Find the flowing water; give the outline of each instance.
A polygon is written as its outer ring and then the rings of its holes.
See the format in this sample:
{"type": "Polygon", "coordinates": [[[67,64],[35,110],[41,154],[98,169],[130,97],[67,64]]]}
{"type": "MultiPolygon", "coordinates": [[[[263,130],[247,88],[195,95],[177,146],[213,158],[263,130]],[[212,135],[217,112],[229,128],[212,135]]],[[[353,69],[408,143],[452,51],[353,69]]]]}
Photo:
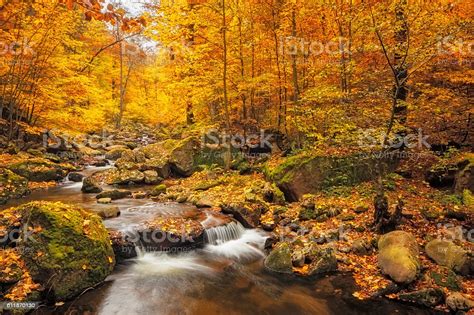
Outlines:
{"type": "MultiPolygon", "coordinates": [[[[202,249],[174,254],[140,251],[138,257],[119,264],[111,276],[101,285],[84,293],[74,301],[55,307],[42,307],[33,313],[38,314],[121,314],[125,315],[142,314],[188,315],[239,314],[413,314],[429,314],[430,311],[392,302],[382,299],[365,302],[358,301],[351,294],[357,289],[350,275],[329,276],[316,279],[305,279],[287,275],[276,275],[266,272],[263,267],[263,260],[265,256],[263,249],[267,235],[263,231],[246,229],[236,222],[219,225],[221,219],[208,214],[201,215],[203,226],[207,228],[205,235],[206,245],[202,249]]],[[[159,204],[144,200],[123,199],[114,202],[114,206],[118,206],[121,211],[120,217],[104,221],[107,228],[131,232],[140,223],[156,216],[196,216],[201,211],[191,206],[172,203],[159,204]]],[[[8,205],[24,203],[33,200],[59,201],[81,205],[88,208],[100,208],[93,195],[85,195],[80,192],[81,183],[65,182],[63,185],[34,193],[26,198],[8,205]]],[[[98,170],[98,168],[89,168],[84,173],[89,174],[98,170]]]]}

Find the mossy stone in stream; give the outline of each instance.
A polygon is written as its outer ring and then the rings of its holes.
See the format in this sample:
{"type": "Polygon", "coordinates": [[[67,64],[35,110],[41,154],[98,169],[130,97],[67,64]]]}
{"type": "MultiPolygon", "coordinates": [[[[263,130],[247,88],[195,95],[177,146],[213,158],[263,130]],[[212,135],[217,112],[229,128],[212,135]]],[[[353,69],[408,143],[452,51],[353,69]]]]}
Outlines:
{"type": "Polygon", "coordinates": [[[167,186],[165,184],[161,184],[154,187],[150,194],[153,196],[160,196],[162,194],[166,193],[167,190],[167,186]]]}
{"type": "Polygon", "coordinates": [[[15,228],[20,227],[18,239],[2,245],[9,247],[15,246],[21,254],[22,259],[34,282],[42,285],[48,298],[61,301],[73,298],[88,288],[96,285],[103,281],[112,271],[115,263],[114,254],[108,237],[108,233],[99,217],[88,211],[81,208],[61,203],[41,202],[32,202],[16,208],[10,208],[0,213],[0,226],[4,226],[10,234],[15,228]]]}
{"type": "Polygon", "coordinates": [[[270,253],[265,260],[264,264],[267,269],[274,272],[283,273],[292,273],[293,266],[290,247],[288,243],[284,242],[276,245],[270,253]]]}

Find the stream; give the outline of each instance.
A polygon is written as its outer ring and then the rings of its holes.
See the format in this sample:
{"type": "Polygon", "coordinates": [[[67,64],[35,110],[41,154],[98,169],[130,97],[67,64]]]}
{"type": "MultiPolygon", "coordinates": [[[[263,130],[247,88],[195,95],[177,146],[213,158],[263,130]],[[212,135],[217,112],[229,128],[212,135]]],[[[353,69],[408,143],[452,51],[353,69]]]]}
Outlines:
{"type": "MultiPolygon", "coordinates": [[[[206,231],[207,245],[202,249],[174,254],[140,251],[138,257],[118,264],[110,277],[101,285],[84,293],[75,300],[56,307],[40,307],[33,314],[121,314],[125,315],[140,314],[190,315],[231,314],[413,314],[431,314],[431,311],[380,299],[362,302],[351,296],[357,287],[350,275],[334,275],[315,279],[299,278],[291,275],[275,275],[264,270],[263,265],[264,253],[263,249],[267,234],[259,230],[247,230],[237,223],[206,231]]],[[[139,223],[156,216],[177,215],[193,213],[201,211],[192,206],[174,203],[156,203],[145,200],[125,199],[114,201],[112,205],[120,207],[121,215],[117,218],[104,220],[106,228],[126,231],[139,223]]],[[[82,194],[80,190],[83,183],[66,182],[59,186],[35,192],[23,199],[11,202],[8,206],[13,206],[35,200],[59,201],[80,205],[86,208],[97,208],[104,205],[97,204],[94,194],[90,195],[82,194]]],[[[83,173],[87,175],[105,168],[88,168],[83,173]]],[[[204,225],[214,219],[208,214],[203,221],[204,225]]]]}

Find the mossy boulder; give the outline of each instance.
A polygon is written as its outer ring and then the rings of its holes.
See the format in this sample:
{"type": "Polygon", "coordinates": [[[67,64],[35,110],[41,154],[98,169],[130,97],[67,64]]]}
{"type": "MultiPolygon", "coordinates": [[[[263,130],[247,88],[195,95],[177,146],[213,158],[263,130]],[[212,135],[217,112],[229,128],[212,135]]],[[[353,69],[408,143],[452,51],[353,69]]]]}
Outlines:
{"type": "Polygon", "coordinates": [[[425,247],[426,254],[438,264],[449,268],[458,273],[465,275],[474,274],[474,261],[470,254],[461,247],[456,245],[452,242],[446,240],[436,239],[427,243],[425,247]]]}
{"type": "Polygon", "coordinates": [[[132,151],[127,147],[123,147],[122,146],[112,149],[105,154],[105,158],[109,160],[117,160],[121,158],[124,153],[125,152],[132,151]]]}
{"type": "Polygon", "coordinates": [[[230,214],[246,228],[255,228],[259,226],[260,220],[261,215],[268,210],[265,204],[257,201],[253,202],[246,202],[226,203],[220,205],[223,213],[226,214],[230,214]]]}
{"type": "Polygon", "coordinates": [[[143,173],[145,177],[144,182],[148,185],[156,185],[162,182],[163,180],[164,179],[160,177],[157,171],[153,170],[147,170],[143,172],[143,173]]]}
{"type": "MultiPolygon", "coordinates": [[[[285,194],[286,198],[290,201],[295,201],[300,199],[303,195],[318,192],[332,187],[352,185],[375,178],[377,171],[378,158],[364,155],[354,155],[341,157],[325,156],[314,156],[308,153],[304,153],[287,158],[283,163],[275,167],[267,167],[266,172],[268,178],[276,183],[276,184],[285,194]]],[[[397,167],[398,160],[386,157],[380,161],[383,167],[384,172],[390,173],[397,167]]]]}
{"type": "Polygon", "coordinates": [[[128,170],[137,169],[143,169],[143,163],[147,162],[146,161],[145,154],[137,149],[137,150],[130,151],[132,150],[127,150],[123,151],[119,159],[118,158],[116,162],[115,165],[118,169],[124,169],[128,170]]]}
{"type": "Polygon", "coordinates": [[[38,158],[33,158],[35,159],[30,159],[7,166],[13,172],[34,182],[40,182],[57,181],[62,179],[66,176],[68,172],[75,169],[70,165],[63,165],[54,163],[46,159],[38,158]]]}
{"type": "Polygon", "coordinates": [[[14,173],[8,169],[0,168],[0,204],[5,204],[8,200],[13,199],[17,199],[22,197],[30,192],[28,188],[28,180],[25,178],[14,173]]]}
{"type": "Polygon", "coordinates": [[[137,170],[134,170],[123,169],[119,170],[115,170],[111,171],[108,175],[107,184],[112,185],[120,185],[139,184],[144,183],[145,177],[145,176],[141,171],[137,170]]]}
{"type": "Polygon", "coordinates": [[[415,237],[411,234],[403,231],[394,231],[384,235],[379,239],[378,244],[379,253],[378,254],[378,263],[383,273],[389,276],[393,280],[398,283],[405,284],[409,284],[415,280],[420,270],[419,251],[415,237]]]}
{"type": "Polygon", "coordinates": [[[102,282],[112,271],[115,263],[114,254],[108,237],[108,233],[99,217],[91,212],[81,208],[61,203],[41,202],[33,202],[0,212],[0,224],[4,229],[3,234],[18,235],[15,239],[10,238],[3,246],[17,249],[25,266],[33,281],[41,285],[44,296],[51,300],[62,301],[73,298],[85,290],[102,282]]]}
{"type": "Polygon", "coordinates": [[[272,272],[283,273],[292,273],[293,267],[290,245],[285,242],[277,244],[266,258],[264,262],[265,268],[272,272]]]}

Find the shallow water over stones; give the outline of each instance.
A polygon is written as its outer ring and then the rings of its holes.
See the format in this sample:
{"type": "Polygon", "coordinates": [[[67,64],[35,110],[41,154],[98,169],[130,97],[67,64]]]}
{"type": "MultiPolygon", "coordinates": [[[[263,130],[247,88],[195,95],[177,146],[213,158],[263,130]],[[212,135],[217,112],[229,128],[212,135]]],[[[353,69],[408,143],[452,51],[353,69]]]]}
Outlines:
{"type": "MultiPolygon", "coordinates": [[[[120,231],[133,231],[146,221],[159,217],[179,217],[197,219],[206,230],[204,247],[192,250],[184,247],[173,253],[153,252],[138,249],[138,257],[120,262],[111,276],[101,285],[84,293],[75,300],[56,307],[44,306],[36,310],[33,314],[164,314],[206,315],[213,314],[407,314],[430,314],[430,311],[388,301],[383,299],[361,302],[351,295],[357,289],[350,275],[335,275],[319,278],[300,278],[290,275],[274,275],[263,269],[264,245],[268,234],[259,230],[244,229],[240,224],[227,217],[198,209],[192,206],[174,203],[156,203],[149,200],[122,199],[112,202],[122,212],[119,217],[103,221],[108,229],[120,231]]],[[[96,210],[105,205],[98,205],[94,196],[80,193],[81,183],[66,182],[61,186],[35,192],[26,198],[7,205],[11,206],[35,200],[59,201],[76,204],[96,210]]],[[[85,171],[86,175],[105,168],[90,168],[85,171]]]]}

